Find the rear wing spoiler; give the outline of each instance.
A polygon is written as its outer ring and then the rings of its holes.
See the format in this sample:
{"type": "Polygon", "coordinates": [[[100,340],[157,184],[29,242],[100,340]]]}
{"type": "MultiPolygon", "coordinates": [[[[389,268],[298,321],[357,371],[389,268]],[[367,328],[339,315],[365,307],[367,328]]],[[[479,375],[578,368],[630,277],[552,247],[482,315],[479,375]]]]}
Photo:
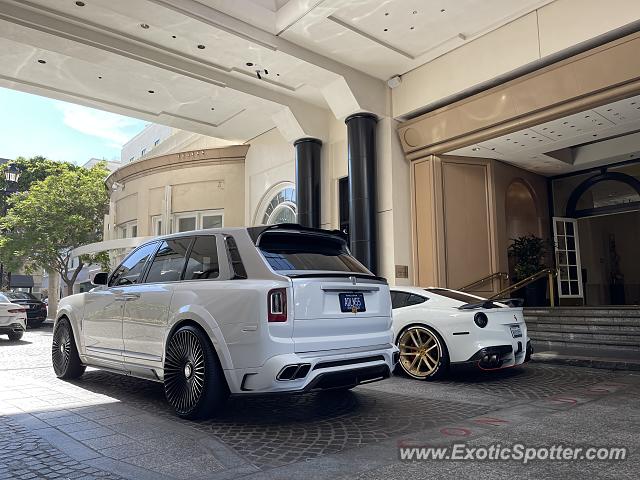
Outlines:
{"type": "Polygon", "coordinates": [[[505,304],[509,307],[514,308],[518,308],[523,306],[524,301],[520,298],[507,298],[505,299],[498,299],[486,300],[479,302],[475,303],[467,303],[457,308],[460,310],[471,310],[483,308],[485,309],[498,308],[502,308],[502,305],[498,305],[498,303],[505,304]]]}
{"type": "Polygon", "coordinates": [[[346,234],[339,230],[327,230],[303,226],[298,224],[288,223],[279,224],[247,228],[247,231],[250,237],[256,246],[259,246],[261,236],[266,232],[272,231],[293,232],[313,235],[332,236],[343,241],[346,245],[347,239],[346,234]]]}

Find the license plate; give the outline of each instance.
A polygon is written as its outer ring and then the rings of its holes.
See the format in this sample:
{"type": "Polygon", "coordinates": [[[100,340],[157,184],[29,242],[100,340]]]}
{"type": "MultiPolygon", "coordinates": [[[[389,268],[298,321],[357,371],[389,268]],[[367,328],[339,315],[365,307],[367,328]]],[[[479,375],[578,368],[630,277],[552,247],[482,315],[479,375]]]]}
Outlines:
{"type": "Polygon", "coordinates": [[[517,338],[522,337],[522,333],[521,328],[519,325],[511,325],[510,327],[511,333],[513,338],[517,338]]]}
{"type": "Polygon", "coordinates": [[[362,293],[357,293],[339,293],[340,308],[342,312],[349,312],[353,313],[362,312],[366,311],[364,297],[362,293]]]}

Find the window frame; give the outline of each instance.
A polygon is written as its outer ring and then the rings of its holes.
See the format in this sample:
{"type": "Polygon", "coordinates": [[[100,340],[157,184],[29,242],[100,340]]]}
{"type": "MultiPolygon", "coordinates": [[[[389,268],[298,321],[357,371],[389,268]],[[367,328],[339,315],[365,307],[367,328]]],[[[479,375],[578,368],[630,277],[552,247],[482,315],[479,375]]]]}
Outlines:
{"type": "Polygon", "coordinates": [[[133,227],[137,228],[136,229],[136,237],[137,235],[137,229],[138,223],[137,219],[135,219],[116,225],[116,239],[137,238],[133,236],[128,236],[127,237],[128,233],[133,233],[133,227]],[[125,231],[125,236],[120,236],[121,231],[125,231]]]}
{"type": "Polygon", "coordinates": [[[146,279],[149,267],[150,267],[150,259],[155,257],[155,255],[162,241],[160,240],[155,240],[153,241],[144,243],[131,251],[118,265],[109,275],[107,282],[107,288],[111,289],[118,288],[125,288],[146,283],[146,279]],[[147,259],[139,276],[142,280],[138,282],[125,285],[111,285],[111,281],[113,276],[128,258],[141,249],[154,244],[155,244],[155,248],[152,251],[147,259]]]}
{"type": "Polygon", "coordinates": [[[185,262],[180,281],[186,282],[203,281],[211,281],[228,280],[230,275],[229,272],[225,272],[224,277],[222,267],[221,258],[224,258],[225,262],[227,257],[221,257],[221,251],[220,245],[221,241],[221,237],[216,234],[211,235],[195,235],[191,237],[192,239],[189,249],[185,258],[185,262]],[[218,264],[218,276],[214,278],[198,279],[185,279],[186,270],[190,256],[197,240],[200,238],[208,238],[212,236],[215,240],[216,248],[215,248],[218,264]]]}
{"type": "MultiPolygon", "coordinates": [[[[178,213],[174,213],[171,218],[171,227],[177,229],[179,228],[179,220],[185,218],[195,218],[195,231],[199,230],[203,230],[203,217],[208,216],[220,216],[221,218],[222,224],[220,228],[224,228],[224,209],[213,209],[209,210],[202,210],[178,213]]],[[[192,230],[181,232],[182,231],[171,232],[173,233],[185,233],[192,230]]]]}
{"type": "Polygon", "coordinates": [[[152,235],[155,236],[159,236],[163,235],[162,231],[162,227],[163,215],[152,215],[151,218],[152,235]],[[159,233],[157,232],[158,228],[157,229],[158,225],[160,227],[160,231],[159,233]]]}
{"type": "Polygon", "coordinates": [[[195,236],[186,236],[182,237],[175,237],[156,240],[159,244],[155,251],[154,251],[152,260],[148,264],[145,273],[144,278],[142,283],[147,284],[157,284],[174,283],[184,281],[184,276],[187,264],[187,261],[191,253],[194,244],[197,237],[195,236]],[[180,276],[177,280],[163,281],[149,281],[148,276],[152,265],[155,260],[158,253],[163,243],[175,240],[179,240],[184,238],[189,240],[189,245],[186,251],[182,268],[180,276]]]}
{"type": "Polygon", "coordinates": [[[429,297],[424,296],[413,292],[408,292],[400,290],[396,290],[390,289],[390,293],[392,301],[392,310],[396,310],[402,308],[410,307],[423,304],[429,300],[429,297]],[[407,296],[404,304],[400,306],[393,307],[393,300],[394,294],[401,294],[407,296]],[[410,303],[412,304],[407,303],[411,297],[417,297],[422,299],[422,301],[417,303],[410,303]]]}

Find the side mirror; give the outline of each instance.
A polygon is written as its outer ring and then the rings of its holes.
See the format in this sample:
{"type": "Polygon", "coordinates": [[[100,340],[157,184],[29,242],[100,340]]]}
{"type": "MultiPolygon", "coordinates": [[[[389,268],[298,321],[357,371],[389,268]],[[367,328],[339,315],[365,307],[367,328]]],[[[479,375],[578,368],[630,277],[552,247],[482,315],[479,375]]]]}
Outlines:
{"type": "Polygon", "coordinates": [[[95,275],[93,279],[91,283],[95,286],[103,285],[107,285],[109,273],[107,272],[100,272],[96,274],[95,275]]]}

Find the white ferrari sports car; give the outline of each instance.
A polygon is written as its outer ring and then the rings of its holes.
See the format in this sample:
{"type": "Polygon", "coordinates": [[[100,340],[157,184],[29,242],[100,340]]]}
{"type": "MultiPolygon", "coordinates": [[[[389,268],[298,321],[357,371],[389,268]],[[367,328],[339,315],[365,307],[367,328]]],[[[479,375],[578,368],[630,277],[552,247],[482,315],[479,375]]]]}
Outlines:
{"type": "Polygon", "coordinates": [[[400,351],[399,368],[410,377],[418,379],[433,379],[443,374],[449,367],[470,366],[484,370],[494,370],[519,365],[529,360],[532,353],[532,349],[523,315],[523,309],[458,291],[441,288],[393,287],[391,291],[393,314],[394,340],[400,351]]]}

